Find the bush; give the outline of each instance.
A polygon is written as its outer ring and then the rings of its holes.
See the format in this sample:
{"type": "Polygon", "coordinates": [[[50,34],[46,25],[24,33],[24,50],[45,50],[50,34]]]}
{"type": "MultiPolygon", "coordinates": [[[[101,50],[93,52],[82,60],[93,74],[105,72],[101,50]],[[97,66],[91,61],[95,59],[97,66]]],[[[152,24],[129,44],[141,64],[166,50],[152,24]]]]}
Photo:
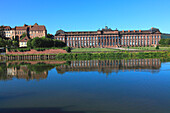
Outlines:
{"type": "Polygon", "coordinates": [[[47,49],[43,48],[35,48],[36,51],[45,51],[47,49]]]}
{"type": "Polygon", "coordinates": [[[156,46],[157,51],[159,48],[159,46],[156,46]]]}
{"type": "Polygon", "coordinates": [[[66,50],[67,52],[71,52],[71,47],[66,47],[62,49],[66,50]]]}
{"type": "MultiPolygon", "coordinates": [[[[30,48],[18,48],[19,53],[20,52],[23,52],[30,51],[30,48]]],[[[15,52],[15,49],[14,50],[15,52]]]]}

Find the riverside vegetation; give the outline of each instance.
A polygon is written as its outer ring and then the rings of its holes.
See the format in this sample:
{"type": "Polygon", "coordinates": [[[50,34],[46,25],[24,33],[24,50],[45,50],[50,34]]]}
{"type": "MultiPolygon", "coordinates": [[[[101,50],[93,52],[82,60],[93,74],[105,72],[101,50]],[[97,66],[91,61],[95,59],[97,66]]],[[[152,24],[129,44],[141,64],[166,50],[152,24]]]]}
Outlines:
{"type": "MultiPolygon", "coordinates": [[[[57,54],[53,54],[55,55],[55,59],[58,60],[81,60],[100,59],[127,59],[136,58],[136,59],[140,58],[144,59],[145,58],[158,58],[162,57],[165,58],[170,57],[170,52],[166,51],[167,52],[112,52],[102,53],[104,52],[100,53],[68,53],[62,54],[64,53],[57,54]]],[[[31,56],[29,55],[13,55],[9,54],[11,55],[5,55],[8,56],[31,56]]],[[[44,56],[44,54],[39,54],[39,56],[44,56]]],[[[46,55],[48,55],[47,53],[46,55]]]]}

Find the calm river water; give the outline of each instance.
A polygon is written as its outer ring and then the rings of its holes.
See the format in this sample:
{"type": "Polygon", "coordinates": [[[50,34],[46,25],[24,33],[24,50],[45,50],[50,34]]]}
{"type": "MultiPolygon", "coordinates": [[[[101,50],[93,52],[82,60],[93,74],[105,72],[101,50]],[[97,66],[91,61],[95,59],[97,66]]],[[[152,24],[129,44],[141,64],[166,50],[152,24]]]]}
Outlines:
{"type": "Polygon", "coordinates": [[[164,62],[160,59],[132,59],[128,60],[97,60],[75,61],[24,61],[16,61],[0,62],[0,113],[170,113],[170,62],[164,62]]]}

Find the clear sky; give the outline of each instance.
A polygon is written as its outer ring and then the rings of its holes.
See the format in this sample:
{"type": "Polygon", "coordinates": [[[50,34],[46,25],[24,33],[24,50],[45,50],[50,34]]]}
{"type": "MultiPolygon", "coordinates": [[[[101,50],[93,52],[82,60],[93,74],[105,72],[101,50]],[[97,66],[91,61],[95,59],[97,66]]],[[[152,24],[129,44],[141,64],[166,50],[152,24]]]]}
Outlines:
{"type": "Polygon", "coordinates": [[[145,29],[149,29],[153,27],[159,28],[161,32],[170,33],[170,0],[0,0],[0,25],[8,25],[12,27],[17,26],[21,26],[24,24],[33,25],[31,24],[37,23],[40,25],[45,25],[48,33],[56,34],[55,33],[57,30],[62,29],[66,31],[84,31],[97,30],[102,28],[107,25],[109,27],[113,29],[123,30],[145,29]]]}

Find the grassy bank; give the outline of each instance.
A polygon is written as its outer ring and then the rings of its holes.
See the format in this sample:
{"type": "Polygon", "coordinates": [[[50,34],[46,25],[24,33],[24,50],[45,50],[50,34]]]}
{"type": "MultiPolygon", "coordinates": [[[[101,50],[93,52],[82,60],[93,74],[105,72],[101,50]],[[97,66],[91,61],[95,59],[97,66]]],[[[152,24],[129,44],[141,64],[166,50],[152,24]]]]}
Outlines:
{"type": "Polygon", "coordinates": [[[73,51],[71,52],[101,52],[108,51],[106,52],[111,51],[121,51],[117,49],[105,48],[75,48],[71,50],[73,51]]]}
{"type": "MultiPolygon", "coordinates": [[[[170,51],[170,47],[159,47],[159,49],[156,49],[156,47],[129,47],[129,50],[131,49],[142,50],[166,50],[170,51]]],[[[128,47],[122,47],[127,49],[128,49],[128,47]]]]}
{"type": "Polygon", "coordinates": [[[71,60],[73,59],[78,60],[96,59],[128,59],[135,58],[139,59],[148,58],[153,58],[166,57],[170,56],[170,52],[138,52],[134,53],[128,52],[118,52],[116,53],[110,52],[106,53],[76,53],[62,54],[58,54],[56,55],[56,59],[71,60]]]}
{"type": "MultiPolygon", "coordinates": [[[[96,59],[126,59],[137,58],[141,59],[148,58],[153,58],[166,57],[170,57],[170,53],[169,51],[149,52],[126,52],[128,51],[124,52],[119,51],[117,52],[108,52],[92,53],[67,53],[63,54],[65,53],[55,54],[38,54],[37,56],[43,57],[46,56],[54,56],[52,57],[58,60],[79,60],[96,59]]],[[[31,56],[36,56],[36,54],[31,55],[26,54],[24,55],[5,55],[8,56],[14,56],[12,57],[19,56],[26,56],[24,57],[31,56]]]]}

